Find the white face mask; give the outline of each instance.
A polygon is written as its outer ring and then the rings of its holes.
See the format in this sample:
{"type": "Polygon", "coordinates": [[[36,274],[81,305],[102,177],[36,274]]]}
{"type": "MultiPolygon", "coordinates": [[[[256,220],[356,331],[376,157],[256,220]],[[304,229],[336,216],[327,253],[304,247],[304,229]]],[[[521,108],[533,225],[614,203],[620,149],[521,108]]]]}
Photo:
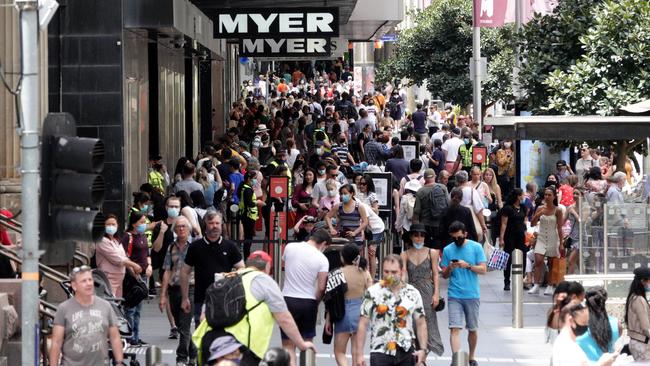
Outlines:
{"type": "Polygon", "coordinates": [[[504,142],[504,147],[506,148],[510,148],[512,144],[511,142],[504,142]]]}

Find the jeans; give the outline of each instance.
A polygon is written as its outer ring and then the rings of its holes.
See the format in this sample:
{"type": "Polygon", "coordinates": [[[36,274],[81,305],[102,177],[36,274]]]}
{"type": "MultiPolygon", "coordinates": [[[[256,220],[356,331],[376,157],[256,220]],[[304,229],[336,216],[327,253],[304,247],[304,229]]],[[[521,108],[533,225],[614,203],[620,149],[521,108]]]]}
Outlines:
{"type": "MultiPolygon", "coordinates": [[[[188,358],[191,359],[196,359],[197,355],[197,350],[191,339],[191,331],[192,312],[186,314],[181,308],[182,296],[180,286],[170,286],[168,289],[168,296],[172,314],[174,318],[179,334],[179,343],[176,352],[176,362],[186,362],[188,358]]],[[[193,296],[191,287],[189,297],[193,296]]]]}
{"type": "MultiPolygon", "coordinates": [[[[132,336],[129,341],[129,342],[133,344],[140,341],[139,335],[140,315],[142,307],[142,302],[133,308],[125,308],[125,317],[132,330],[132,336]]],[[[148,283],[147,279],[145,275],[140,275],[140,277],[146,285],[148,283]]]]}

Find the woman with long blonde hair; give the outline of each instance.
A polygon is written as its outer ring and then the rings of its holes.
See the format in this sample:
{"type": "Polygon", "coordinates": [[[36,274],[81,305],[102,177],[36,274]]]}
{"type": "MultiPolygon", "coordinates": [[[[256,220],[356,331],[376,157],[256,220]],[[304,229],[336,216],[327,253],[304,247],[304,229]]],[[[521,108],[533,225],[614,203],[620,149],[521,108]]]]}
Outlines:
{"type": "Polygon", "coordinates": [[[492,168],[487,168],[483,173],[483,182],[486,183],[489,188],[490,194],[494,195],[496,199],[497,206],[499,209],[503,207],[501,188],[497,183],[496,174],[492,168]]]}

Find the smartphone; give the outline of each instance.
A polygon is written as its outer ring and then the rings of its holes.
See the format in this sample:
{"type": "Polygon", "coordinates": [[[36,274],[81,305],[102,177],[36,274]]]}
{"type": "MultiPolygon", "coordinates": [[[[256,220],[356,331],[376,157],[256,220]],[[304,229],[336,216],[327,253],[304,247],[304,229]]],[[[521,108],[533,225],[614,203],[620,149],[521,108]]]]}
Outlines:
{"type": "Polygon", "coordinates": [[[456,259],[452,259],[451,261],[452,263],[456,263],[460,260],[456,259]]]}

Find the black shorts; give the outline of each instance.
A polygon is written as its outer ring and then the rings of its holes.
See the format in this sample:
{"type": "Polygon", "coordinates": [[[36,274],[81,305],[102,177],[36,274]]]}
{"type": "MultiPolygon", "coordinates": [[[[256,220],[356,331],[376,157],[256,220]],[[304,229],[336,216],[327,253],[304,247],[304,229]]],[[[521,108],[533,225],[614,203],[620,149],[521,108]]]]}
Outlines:
{"type": "MultiPolygon", "coordinates": [[[[291,314],[298,328],[301,335],[304,339],[311,339],[315,337],[316,333],[316,326],[318,307],[318,301],[311,299],[284,297],[288,310],[291,314]]],[[[281,330],[281,340],[289,339],[287,335],[281,330]]]]}

